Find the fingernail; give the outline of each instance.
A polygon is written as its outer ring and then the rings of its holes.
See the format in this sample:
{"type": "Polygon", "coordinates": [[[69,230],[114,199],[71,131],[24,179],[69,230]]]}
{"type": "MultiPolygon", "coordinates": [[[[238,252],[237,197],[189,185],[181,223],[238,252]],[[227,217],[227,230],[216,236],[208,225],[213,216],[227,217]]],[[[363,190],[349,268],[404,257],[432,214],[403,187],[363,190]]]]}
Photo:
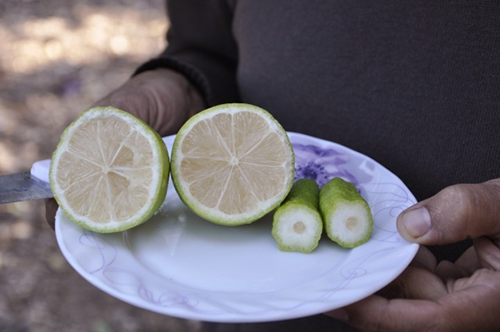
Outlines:
{"type": "Polygon", "coordinates": [[[414,238],[418,238],[423,236],[430,230],[431,226],[431,220],[429,212],[425,207],[421,207],[407,212],[403,214],[402,218],[402,222],[408,234],[414,238]]]}
{"type": "Polygon", "coordinates": [[[334,318],[345,322],[349,320],[349,317],[347,311],[344,309],[338,309],[330,312],[328,312],[328,315],[334,318]]]}

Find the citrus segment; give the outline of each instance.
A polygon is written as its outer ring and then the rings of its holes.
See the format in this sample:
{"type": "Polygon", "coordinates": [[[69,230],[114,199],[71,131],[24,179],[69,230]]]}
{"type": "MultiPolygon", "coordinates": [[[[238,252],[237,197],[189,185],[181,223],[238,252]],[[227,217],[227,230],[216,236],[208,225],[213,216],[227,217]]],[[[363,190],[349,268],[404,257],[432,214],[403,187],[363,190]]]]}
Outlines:
{"type": "Polygon", "coordinates": [[[292,186],[294,175],[294,156],[292,146],[286,133],[279,123],[266,111],[256,106],[245,104],[224,104],[206,110],[191,118],[180,130],[175,140],[172,153],[172,177],[177,191],[182,200],[196,213],[209,221],[226,225],[238,225],[253,222],[277,206],[285,197],[292,186]]]}
{"type": "Polygon", "coordinates": [[[139,119],[127,113],[111,107],[96,107],[85,112],[72,124],[64,132],[52,159],[50,173],[51,188],[59,205],[71,220],[85,228],[99,232],[113,232],[127,229],[146,221],[158,209],[165,198],[169,171],[169,163],[167,150],[160,136],[152,129],[139,119]]]}

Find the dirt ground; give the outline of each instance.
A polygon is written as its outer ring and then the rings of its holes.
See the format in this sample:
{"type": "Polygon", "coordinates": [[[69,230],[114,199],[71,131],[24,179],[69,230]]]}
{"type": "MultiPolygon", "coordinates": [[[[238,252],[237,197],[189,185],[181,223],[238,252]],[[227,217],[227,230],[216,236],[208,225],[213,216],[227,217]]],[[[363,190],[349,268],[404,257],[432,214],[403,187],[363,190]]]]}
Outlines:
{"type": "MultiPolygon", "coordinates": [[[[0,175],[29,170],[33,161],[49,158],[57,143],[62,130],[93,102],[124,82],[140,64],[161,51],[165,47],[164,35],[167,27],[162,0],[0,0],[0,175]]],[[[183,320],[156,314],[134,307],[112,297],[94,287],[77,274],[64,259],[56,243],[54,233],[45,222],[43,201],[34,201],[0,205],[0,331],[83,331],[100,332],[123,331],[198,331],[199,322],[183,320]]]]}

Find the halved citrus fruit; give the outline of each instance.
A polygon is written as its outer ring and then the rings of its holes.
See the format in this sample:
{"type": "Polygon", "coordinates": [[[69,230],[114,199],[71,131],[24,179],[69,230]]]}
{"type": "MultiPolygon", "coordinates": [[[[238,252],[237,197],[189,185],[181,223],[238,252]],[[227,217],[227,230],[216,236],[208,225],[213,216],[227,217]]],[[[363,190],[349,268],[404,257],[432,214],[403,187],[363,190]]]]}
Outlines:
{"type": "Polygon", "coordinates": [[[183,202],[201,217],[214,223],[231,226],[251,223],[263,216],[280,204],[291,189],[294,177],[294,155],[291,143],[284,129],[267,111],[249,104],[224,104],[207,109],[189,119],[178,133],[173,145],[171,171],[176,190],[183,202]]]}
{"type": "Polygon", "coordinates": [[[50,183],[56,201],[69,218],[79,225],[87,229],[103,233],[116,232],[131,228],[149,219],[159,208],[165,199],[169,173],[169,161],[166,147],[160,136],[143,121],[130,114],[112,107],[95,107],[86,111],[64,131],[52,158],[50,172],[50,183]]]}

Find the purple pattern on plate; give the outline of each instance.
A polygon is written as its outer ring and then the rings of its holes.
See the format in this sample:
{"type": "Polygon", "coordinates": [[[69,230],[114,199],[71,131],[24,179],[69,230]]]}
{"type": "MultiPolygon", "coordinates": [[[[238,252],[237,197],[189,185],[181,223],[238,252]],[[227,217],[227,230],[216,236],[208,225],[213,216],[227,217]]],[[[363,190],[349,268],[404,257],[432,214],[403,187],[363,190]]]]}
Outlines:
{"type": "Polygon", "coordinates": [[[339,177],[354,184],[359,187],[359,182],[345,167],[349,160],[349,156],[332,148],[324,149],[314,145],[307,145],[294,143],[293,146],[295,154],[295,161],[296,165],[295,170],[295,180],[305,178],[315,180],[318,184],[319,187],[321,187],[334,177],[339,177]]]}
{"type": "Polygon", "coordinates": [[[397,230],[392,227],[388,227],[383,225],[382,221],[389,220],[394,220],[394,223],[400,213],[412,205],[416,204],[416,202],[408,193],[403,186],[395,183],[369,183],[363,185],[363,191],[371,198],[369,201],[374,218],[374,230],[371,238],[377,241],[391,243],[399,242],[401,239],[397,230]]]}
{"type": "Polygon", "coordinates": [[[336,294],[337,292],[347,288],[350,283],[355,279],[363,276],[371,272],[364,267],[365,263],[378,256],[394,250],[394,247],[386,247],[376,251],[369,253],[349,262],[346,264],[338,268],[339,274],[343,279],[335,286],[333,286],[331,290],[326,292],[317,299],[317,301],[326,301],[336,294]]]}
{"type": "Polygon", "coordinates": [[[91,231],[83,229],[79,240],[80,244],[89,248],[96,250],[100,259],[96,259],[97,267],[87,272],[90,274],[101,274],[104,279],[117,290],[123,294],[135,295],[147,302],[164,307],[187,307],[194,311],[199,302],[188,295],[182,294],[178,292],[165,292],[161,294],[155,294],[145,286],[140,276],[136,273],[127,269],[116,267],[115,261],[117,257],[117,250],[111,242],[105,239],[105,236],[101,236],[91,231]]]}
{"type": "Polygon", "coordinates": [[[107,267],[113,264],[116,258],[117,253],[115,248],[110,242],[103,238],[99,236],[95,233],[84,229],[82,234],[79,239],[80,244],[93,249],[97,250],[99,254],[98,256],[100,260],[95,259],[94,261],[99,265],[93,269],[89,271],[90,275],[101,271],[107,267]]]}
{"type": "Polygon", "coordinates": [[[103,270],[102,273],[103,277],[111,284],[120,289],[122,293],[133,295],[136,295],[146,302],[163,307],[186,307],[194,310],[199,303],[188,295],[173,291],[159,294],[152,291],[147,287],[140,276],[136,273],[127,269],[109,267],[103,270]]]}

